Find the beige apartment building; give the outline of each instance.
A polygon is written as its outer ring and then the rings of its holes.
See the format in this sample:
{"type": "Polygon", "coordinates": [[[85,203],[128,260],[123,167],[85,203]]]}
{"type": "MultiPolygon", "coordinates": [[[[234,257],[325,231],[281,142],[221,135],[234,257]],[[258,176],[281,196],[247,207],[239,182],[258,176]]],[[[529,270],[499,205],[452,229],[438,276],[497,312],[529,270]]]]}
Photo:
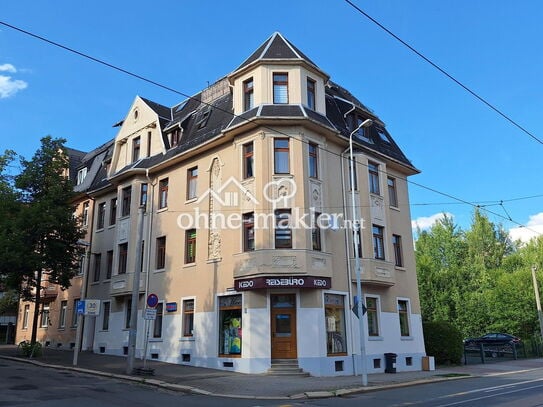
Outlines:
{"type": "MultiPolygon", "coordinates": [[[[85,233],[80,243],[84,252],[80,259],[76,275],[71,281],[71,286],[66,290],[62,290],[58,285],[48,282],[46,272],[43,276],[40,310],[38,322],[37,340],[45,346],[61,349],[73,349],[75,345],[78,317],[76,311],[77,303],[81,297],[84,276],[89,266],[90,248],[90,241],[92,237],[93,215],[94,211],[93,200],[89,198],[87,191],[93,183],[95,175],[101,167],[108,145],[99,147],[88,154],[74,149],[68,148],[66,152],[71,166],[67,169],[67,175],[72,179],[76,193],[74,204],[76,205],[75,215],[81,219],[81,225],[85,233]]],[[[31,339],[32,331],[32,321],[34,313],[34,303],[21,301],[19,305],[17,320],[16,343],[31,339]]]]}
{"type": "Polygon", "coordinates": [[[91,165],[101,163],[86,191],[93,211],[89,251],[87,298],[102,300],[100,316],[85,318],[83,348],[99,353],[122,355],[127,353],[130,314],[138,312],[136,354],[141,357],[146,347],[149,359],[251,373],[264,373],[286,360],[314,376],[351,375],[360,372],[360,342],[358,318],[354,313],[356,290],[350,193],[354,187],[361,225],[359,250],[363,269],[365,365],[370,373],[384,372],[386,352],[397,353],[397,370],[419,370],[425,353],[419,304],[406,177],[418,172],[398,147],[379,118],[280,34],[275,33],[235,70],[206,89],[178,105],[167,107],[136,96],[113,141],[97,153],[91,165]],[[138,310],[130,309],[136,267],[141,267],[138,310]],[[158,299],[155,320],[145,320],[146,297],[154,293],[158,299]],[[355,147],[355,185],[350,184],[349,137],[352,133],[355,147]],[[354,131],[366,119],[372,119],[372,126],[354,131]]]}

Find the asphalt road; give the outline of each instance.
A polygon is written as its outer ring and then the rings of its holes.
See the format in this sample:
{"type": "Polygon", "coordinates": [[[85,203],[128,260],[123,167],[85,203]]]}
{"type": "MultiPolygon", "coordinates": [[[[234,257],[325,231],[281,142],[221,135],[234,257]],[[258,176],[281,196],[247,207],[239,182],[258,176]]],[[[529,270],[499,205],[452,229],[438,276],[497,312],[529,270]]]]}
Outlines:
{"type": "Polygon", "coordinates": [[[203,406],[239,407],[276,406],[392,406],[397,407],[410,405],[439,407],[466,406],[543,406],[543,368],[535,369],[518,373],[478,378],[471,378],[393,389],[339,398],[304,400],[264,400],[219,398],[165,391],[153,387],[124,382],[114,379],[102,378],[75,372],[50,369],[8,360],[0,360],[0,407],[9,406],[99,407],[128,406],[132,407],[203,406]]]}

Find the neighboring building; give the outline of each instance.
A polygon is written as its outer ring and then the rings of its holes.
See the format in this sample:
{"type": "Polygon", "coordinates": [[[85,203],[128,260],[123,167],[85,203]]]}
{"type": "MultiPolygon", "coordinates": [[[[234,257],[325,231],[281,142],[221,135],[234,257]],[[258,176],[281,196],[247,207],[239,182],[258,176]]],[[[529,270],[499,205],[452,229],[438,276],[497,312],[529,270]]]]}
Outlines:
{"type": "Polygon", "coordinates": [[[8,301],[11,305],[13,301],[9,300],[10,298],[11,292],[6,292],[0,284],[0,302],[3,303],[0,307],[0,344],[13,344],[15,340],[15,333],[17,318],[17,314],[16,299],[13,300],[14,307],[7,304],[8,301]]]}
{"type": "MultiPolygon", "coordinates": [[[[44,273],[43,284],[38,325],[37,340],[44,345],[61,349],[74,349],[78,319],[76,312],[76,305],[80,298],[85,272],[89,265],[88,261],[90,242],[92,236],[93,214],[93,202],[86,193],[101,168],[105,156],[112,143],[110,142],[89,153],[67,148],[70,167],[68,173],[75,186],[76,196],[74,202],[76,206],[75,215],[80,217],[85,234],[80,242],[86,254],[82,255],[78,267],[77,274],[71,281],[71,286],[63,291],[58,285],[47,282],[47,273],[44,273]]],[[[34,313],[34,302],[20,301],[19,307],[18,323],[16,337],[17,342],[30,340],[32,332],[32,320],[34,313]]]]}
{"type": "Polygon", "coordinates": [[[136,96],[87,193],[92,203],[87,298],[101,299],[101,316],[85,319],[84,344],[91,344],[94,352],[122,355],[128,350],[128,323],[131,312],[138,312],[137,356],[143,355],[145,332],[149,336],[148,357],[168,362],[254,373],[267,372],[277,359],[289,359],[314,376],[350,375],[359,371],[355,363],[360,350],[357,318],[352,311],[355,293],[354,250],[351,228],[340,229],[345,219],[351,219],[348,148],[349,136],[364,119],[373,119],[373,125],[356,133],[356,197],[364,223],[361,246],[365,315],[367,365],[369,373],[384,372],[384,352],[397,353],[397,370],[420,370],[424,351],[406,178],[418,172],[389,135],[382,121],[345,89],[331,81],[327,74],[277,32],[230,74],[188,100],[170,108],[136,96]],[[154,293],[159,297],[156,320],[145,323],[142,316],[147,294],[154,293]],[[134,271],[141,266],[139,309],[130,309],[134,271]],[[138,222],[143,221],[143,240],[137,240],[138,222]],[[296,218],[303,223],[287,224],[286,220],[296,218]],[[322,222],[317,226],[309,222],[316,217],[322,222]],[[145,215],[139,215],[138,207],[145,207],[145,215]]]}

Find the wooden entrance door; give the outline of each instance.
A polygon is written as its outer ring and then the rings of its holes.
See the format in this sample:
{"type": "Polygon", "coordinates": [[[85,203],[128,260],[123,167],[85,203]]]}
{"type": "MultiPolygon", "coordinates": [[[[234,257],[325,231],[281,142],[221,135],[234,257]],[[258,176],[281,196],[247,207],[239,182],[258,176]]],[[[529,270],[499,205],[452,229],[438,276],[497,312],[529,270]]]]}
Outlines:
{"type": "Polygon", "coordinates": [[[271,359],[293,359],[297,357],[296,317],[296,294],[271,295],[271,359]]]}

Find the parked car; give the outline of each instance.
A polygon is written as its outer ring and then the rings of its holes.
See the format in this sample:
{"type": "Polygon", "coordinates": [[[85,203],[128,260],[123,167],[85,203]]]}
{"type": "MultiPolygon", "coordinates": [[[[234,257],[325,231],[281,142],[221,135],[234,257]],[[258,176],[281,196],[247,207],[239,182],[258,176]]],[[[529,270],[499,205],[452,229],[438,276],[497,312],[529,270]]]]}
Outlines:
{"type": "Polygon", "coordinates": [[[464,346],[478,346],[482,343],[484,346],[493,345],[498,346],[502,345],[515,344],[521,344],[521,339],[515,336],[509,334],[503,333],[489,333],[480,337],[474,338],[468,338],[464,340],[464,346]]]}

